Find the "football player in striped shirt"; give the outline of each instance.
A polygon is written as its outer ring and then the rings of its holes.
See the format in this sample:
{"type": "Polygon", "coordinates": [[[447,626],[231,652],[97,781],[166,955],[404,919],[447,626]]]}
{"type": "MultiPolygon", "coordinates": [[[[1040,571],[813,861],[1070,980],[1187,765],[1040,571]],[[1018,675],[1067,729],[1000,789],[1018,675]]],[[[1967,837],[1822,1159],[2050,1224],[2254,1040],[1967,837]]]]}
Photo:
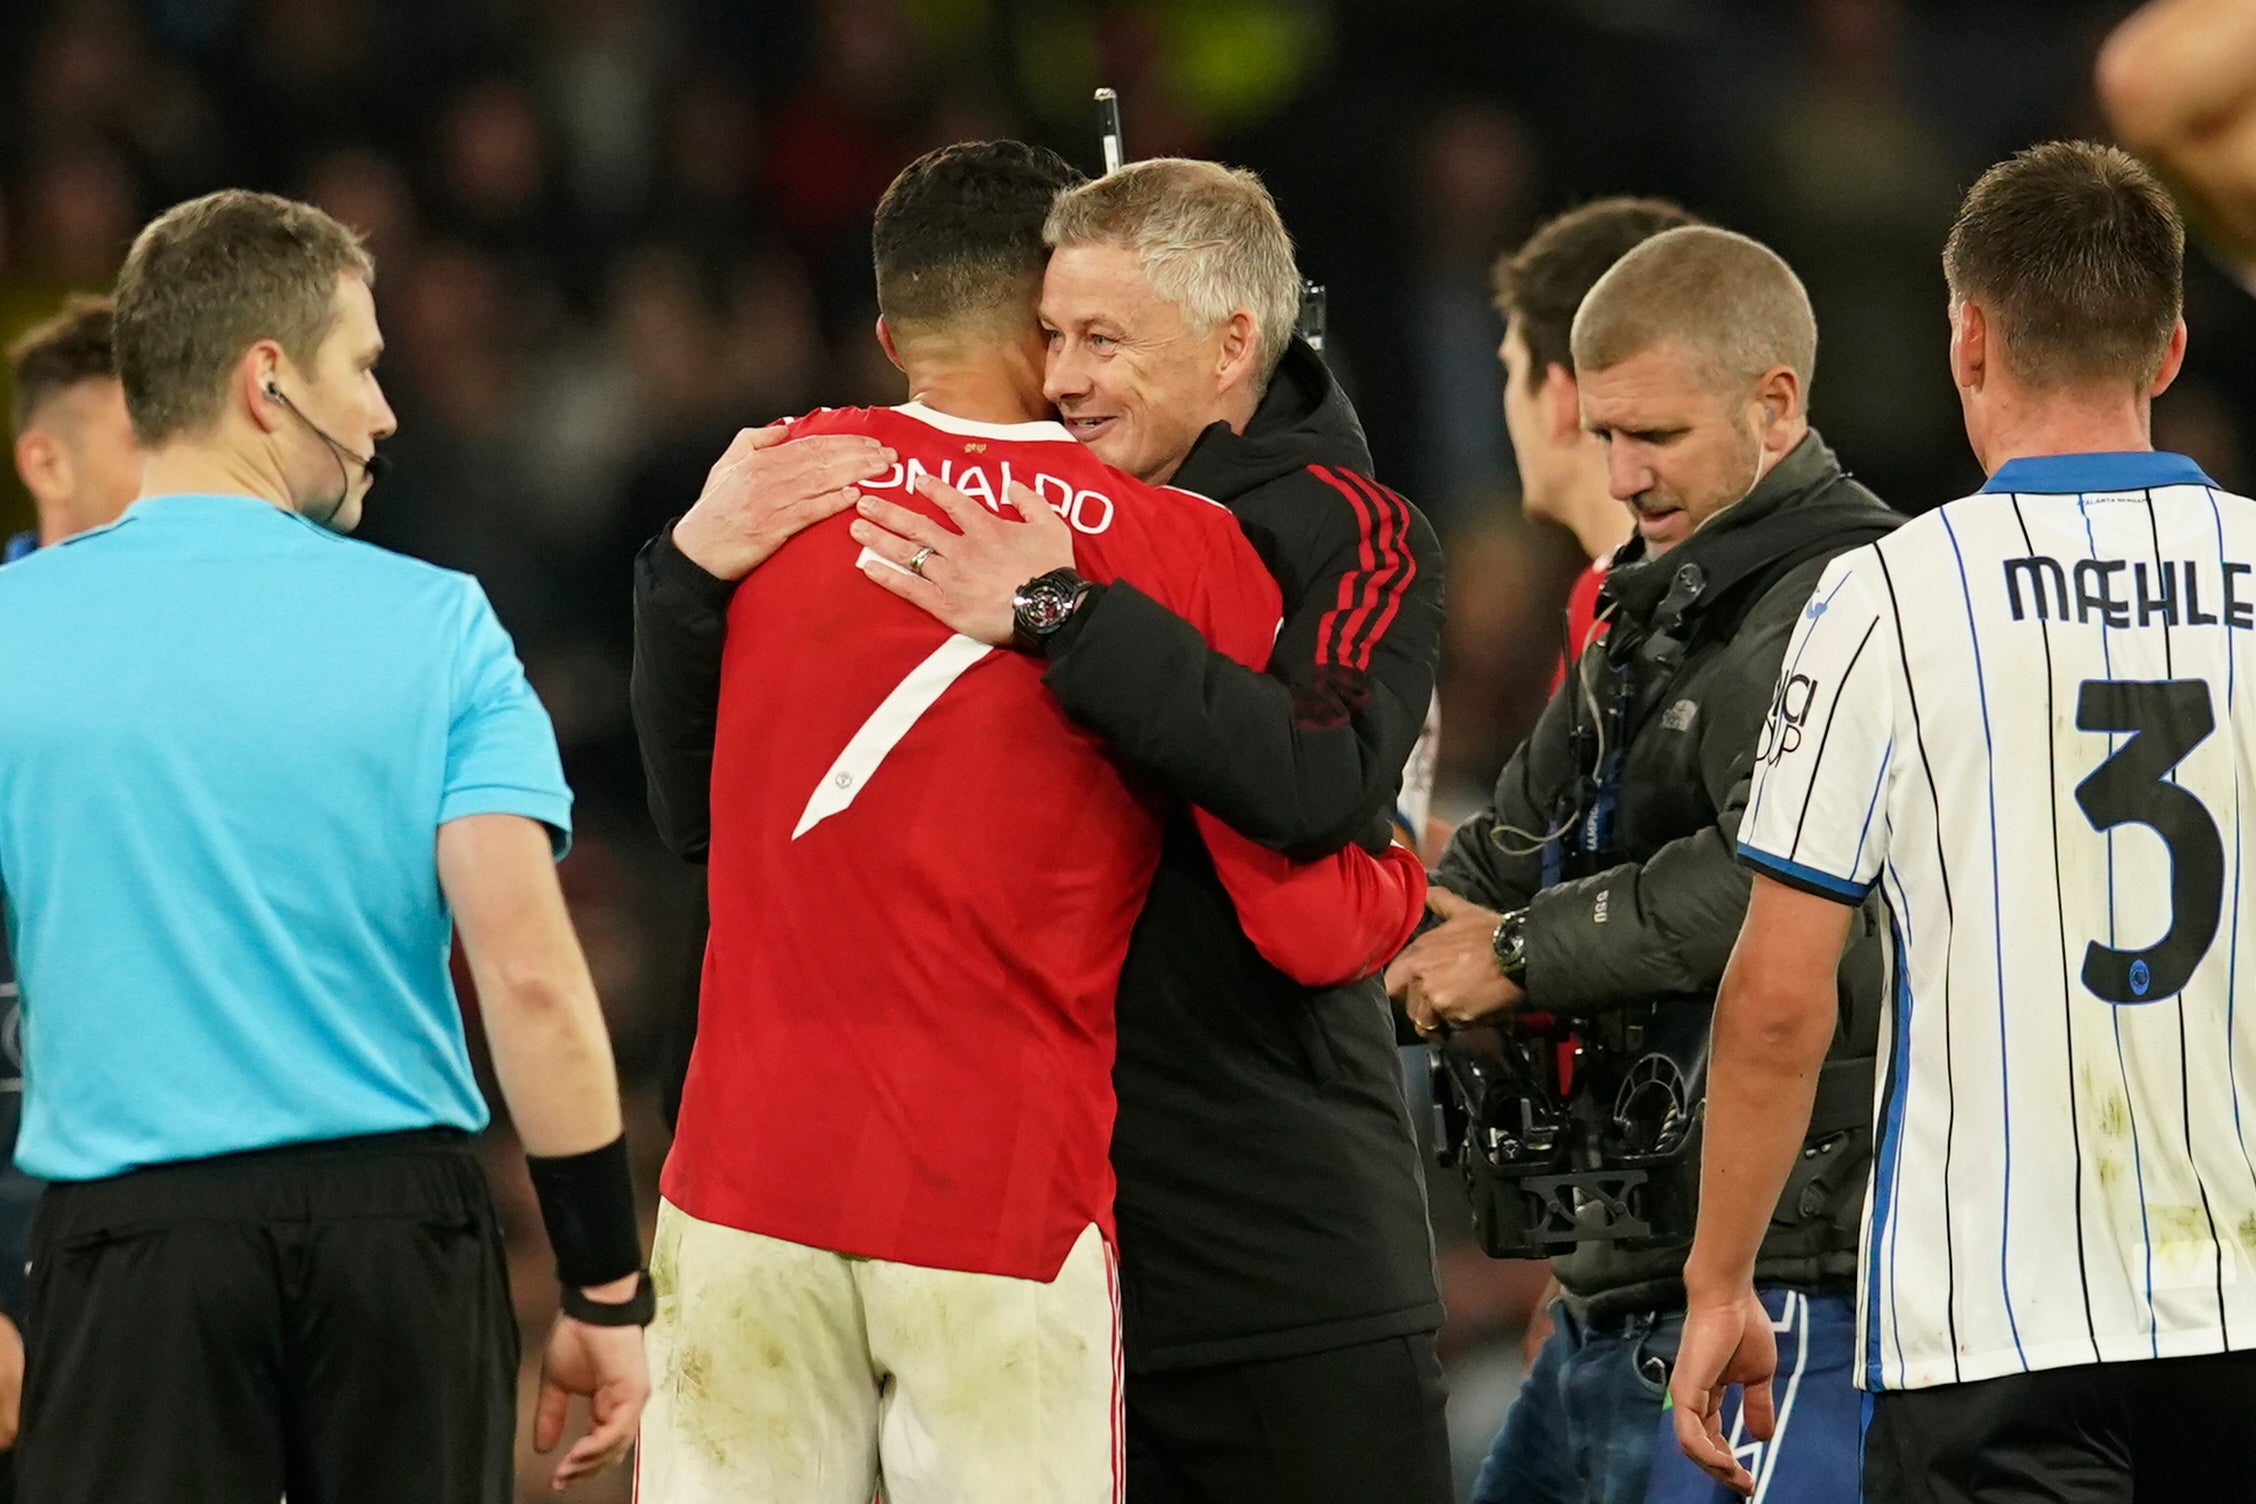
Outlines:
{"type": "Polygon", "coordinates": [[[2256,863],[2256,625],[2256,502],[2220,491],[2189,459],[2151,450],[2148,409],[2183,360],[2182,225],[2159,181],[2121,150],[2063,141],[2033,148],[1988,172],[1968,194],[1946,248],[1954,380],[1986,486],[1833,563],[1816,588],[1786,656],[1739,841],[1756,890],[1717,1008],[1699,1230],[1686,1275],[1691,1310],[1672,1389],[1683,1448],[1717,1478],[1748,1489],[1714,1423],[1726,1385],[1745,1383],[1751,1430],[1762,1433],[1776,1353],[1747,1276],[1754,1249],[1793,1154],[1832,1021],[1831,968],[1855,905],[1877,886],[1892,925],[1893,981],[1860,1290],[1861,1383],[1871,1394],[1863,1489],[1875,1501],[2215,1499],[2217,1479],[2256,1477],[2256,1156],[2243,1124],[2256,1083],[2256,1014],[2237,1010],[2239,977],[2256,974],[2256,922],[2242,923],[2241,879],[2256,863]]]}

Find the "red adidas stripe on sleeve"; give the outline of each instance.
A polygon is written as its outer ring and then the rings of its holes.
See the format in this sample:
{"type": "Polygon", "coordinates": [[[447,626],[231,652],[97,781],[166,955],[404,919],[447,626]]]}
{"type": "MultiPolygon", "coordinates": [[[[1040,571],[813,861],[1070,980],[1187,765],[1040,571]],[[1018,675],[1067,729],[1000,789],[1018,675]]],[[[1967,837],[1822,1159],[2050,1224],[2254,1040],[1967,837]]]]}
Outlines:
{"type": "Polygon", "coordinates": [[[1410,519],[1407,504],[1391,491],[1350,471],[1311,465],[1310,471],[1344,497],[1356,516],[1360,532],[1358,568],[1341,579],[1336,603],[1319,624],[1316,663],[1368,671],[1373,647],[1392,623],[1417,568],[1409,546],[1410,519]]]}

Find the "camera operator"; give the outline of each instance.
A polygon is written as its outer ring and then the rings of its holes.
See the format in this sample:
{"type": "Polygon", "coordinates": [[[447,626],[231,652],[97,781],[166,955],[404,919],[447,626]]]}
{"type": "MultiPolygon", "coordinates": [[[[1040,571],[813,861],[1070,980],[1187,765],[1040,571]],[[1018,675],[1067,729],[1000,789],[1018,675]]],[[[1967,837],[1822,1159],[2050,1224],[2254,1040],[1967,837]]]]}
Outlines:
{"type": "MultiPolygon", "coordinates": [[[[1491,805],[1458,830],[1441,862],[1432,904],[1442,919],[1389,968],[1388,987],[1425,1034],[1540,1012],[1630,1053],[1674,1031],[1689,1041],[1674,1069],[1676,1121],[1696,1121],[1708,1010],[1747,903],[1749,880],[1734,867],[1733,840],[1788,635],[1826,561],[1893,528],[1897,515],[1844,473],[1805,417],[1817,335],[1806,293],[1784,261],[1747,237],[1690,225],[1648,238],[1598,279],[1576,313],[1570,334],[1582,425],[1603,445],[1610,493],[1634,512],[1637,533],[1616,556],[1599,603],[1607,625],[1501,774],[1491,805]]],[[[1562,1289],[1555,1322],[1475,1489],[1478,1502],[1619,1500],[1714,1498],[1717,1486],[1657,1442],[1668,1372],[1682,1323],[1690,1212],[1605,1236],[1621,1207],[1579,1190],[1553,1271],[1562,1289]]],[[[1850,1290],[1869,1147],[1872,1060],[1883,979],[1871,925],[1858,930],[1840,966],[1840,1021],[1806,1152],[1779,1206],[1757,1275],[1784,1349],[1799,1354],[1798,1407],[1751,1467],[1776,1501],[1854,1498],[1857,1430],[1850,1290]]],[[[1606,1077],[1588,1049],[1573,1060],[1585,1096],[1606,1077]]],[[[1599,1117],[1622,1123],[1627,1089],[1599,1117]]],[[[1645,1210],[1672,1206],[1656,1190],[1645,1210]]]]}

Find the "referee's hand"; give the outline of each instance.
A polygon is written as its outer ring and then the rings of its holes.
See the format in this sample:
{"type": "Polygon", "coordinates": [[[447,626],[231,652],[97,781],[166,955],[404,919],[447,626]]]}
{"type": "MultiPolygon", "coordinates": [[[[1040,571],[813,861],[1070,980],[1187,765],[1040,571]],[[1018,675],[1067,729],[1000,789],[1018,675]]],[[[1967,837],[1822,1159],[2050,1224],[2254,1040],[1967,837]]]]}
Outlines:
{"type": "Polygon", "coordinates": [[[650,1389],[642,1328],[595,1326],[559,1315],[544,1355],[534,1426],[534,1449],[543,1455],[554,1449],[564,1435],[571,1395],[588,1396],[591,1428],[560,1460],[551,1483],[559,1492],[623,1460],[635,1439],[650,1389]]]}

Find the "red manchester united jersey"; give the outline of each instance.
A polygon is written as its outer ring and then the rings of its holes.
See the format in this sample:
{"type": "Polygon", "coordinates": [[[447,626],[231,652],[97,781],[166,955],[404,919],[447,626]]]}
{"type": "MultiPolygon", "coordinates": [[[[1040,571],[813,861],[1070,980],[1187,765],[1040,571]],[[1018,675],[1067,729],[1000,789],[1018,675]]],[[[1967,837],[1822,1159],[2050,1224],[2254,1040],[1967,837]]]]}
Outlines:
{"type": "MultiPolygon", "coordinates": [[[[839,1252],[922,1265],[1049,1280],[1092,1220],[1110,1235],[1113,999],[1130,932],[1156,865],[1166,801],[1130,776],[1043,691],[1039,660],[961,637],[864,577],[843,515],[792,538],[735,592],[724,653],[712,790],[711,922],[696,1043],[663,1192],[696,1218],[839,1252]]],[[[1145,486],[1101,465],[1056,423],[986,425],[912,405],[890,410],[825,410],[793,423],[793,434],[870,434],[896,451],[899,463],[863,489],[939,517],[914,486],[930,474],[1008,516],[1006,486],[1029,485],[1074,528],[1077,568],[1092,580],[1127,579],[1198,626],[1214,646],[1248,666],[1264,663],[1279,621],[1279,592],[1226,509],[1184,492],[1145,486]]],[[[1382,961],[1416,923],[1424,878],[1407,854],[1290,866],[1200,815],[1202,832],[1254,942],[1289,973],[1382,961]]]]}

